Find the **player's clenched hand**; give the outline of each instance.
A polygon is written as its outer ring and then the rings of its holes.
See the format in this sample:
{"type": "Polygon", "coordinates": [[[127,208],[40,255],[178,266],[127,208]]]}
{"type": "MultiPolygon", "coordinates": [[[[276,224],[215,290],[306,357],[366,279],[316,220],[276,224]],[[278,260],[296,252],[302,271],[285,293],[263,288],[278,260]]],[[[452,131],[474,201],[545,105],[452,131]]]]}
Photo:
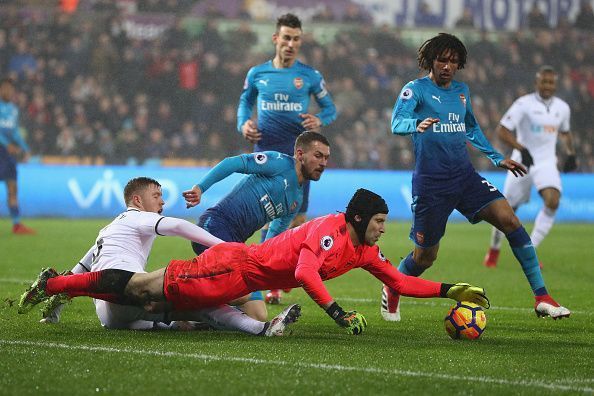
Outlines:
{"type": "Polygon", "coordinates": [[[201,200],[202,190],[196,185],[190,190],[184,191],[182,194],[186,202],[186,208],[190,208],[195,206],[199,204],[201,200]]]}
{"type": "Polygon", "coordinates": [[[261,133],[258,131],[256,123],[252,120],[248,120],[242,125],[241,130],[243,135],[245,139],[254,144],[261,140],[261,133]]]}
{"type": "Polygon", "coordinates": [[[363,315],[355,311],[346,312],[334,301],[326,310],[327,314],[341,327],[346,329],[347,333],[353,335],[358,335],[362,333],[365,329],[367,325],[367,321],[363,315]]]}
{"type": "Polygon", "coordinates": [[[522,178],[528,172],[526,168],[521,164],[513,160],[509,159],[505,159],[500,162],[498,166],[502,168],[506,169],[512,172],[515,177],[521,176],[522,178]]]}
{"type": "Polygon", "coordinates": [[[483,307],[488,309],[490,306],[490,302],[485,293],[485,291],[483,288],[470,285],[466,283],[459,283],[452,285],[446,293],[446,296],[457,301],[467,301],[475,303],[483,307]]]}
{"type": "Polygon", "coordinates": [[[426,118],[418,124],[416,128],[417,132],[421,133],[425,132],[425,130],[435,123],[436,123],[440,122],[438,118],[426,118]]]}
{"type": "Polygon", "coordinates": [[[304,120],[301,123],[305,130],[309,131],[320,132],[322,123],[320,119],[316,116],[311,114],[302,114],[298,115],[304,120]]]}

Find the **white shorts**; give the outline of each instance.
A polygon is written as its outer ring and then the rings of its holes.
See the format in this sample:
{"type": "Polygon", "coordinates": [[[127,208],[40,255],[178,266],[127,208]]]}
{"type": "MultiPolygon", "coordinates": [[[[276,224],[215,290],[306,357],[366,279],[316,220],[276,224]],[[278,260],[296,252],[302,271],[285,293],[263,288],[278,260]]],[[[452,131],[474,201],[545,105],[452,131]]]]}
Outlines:
{"type": "MultiPolygon", "coordinates": [[[[542,162],[536,164],[530,167],[528,174],[523,177],[515,177],[511,172],[507,172],[503,193],[512,207],[516,208],[520,205],[529,202],[531,189],[533,184],[538,192],[546,188],[552,188],[557,189],[561,194],[562,190],[560,174],[555,159],[554,161],[542,162]]],[[[513,160],[520,161],[512,156],[513,160]]]]}
{"type": "Polygon", "coordinates": [[[100,321],[102,326],[108,329],[122,329],[145,330],[152,330],[155,326],[155,322],[161,322],[165,320],[165,313],[148,313],[142,308],[134,306],[122,305],[111,303],[101,300],[93,299],[96,309],[96,313],[100,321]]]}

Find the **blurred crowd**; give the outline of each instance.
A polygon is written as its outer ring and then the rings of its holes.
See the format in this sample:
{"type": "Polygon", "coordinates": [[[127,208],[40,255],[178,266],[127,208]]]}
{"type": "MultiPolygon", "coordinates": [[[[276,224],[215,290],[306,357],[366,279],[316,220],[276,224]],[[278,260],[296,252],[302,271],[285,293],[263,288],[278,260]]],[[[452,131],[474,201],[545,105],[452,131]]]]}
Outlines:
{"type": "MultiPolygon", "coordinates": [[[[17,79],[18,95],[16,100],[21,111],[21,123],[34,156],[76,157],[91,163],[131,164],[186,158],[210,163],[252,149],[236,130],[236,108],[246,72],[252,66],[271,58],[274,52],[272,44],[266,53],[255,51],[258,40],[250,21],[243,20],[235,30],[222,33],[217,19],[207,18],[199,32],[193,36],[185,27],[181,18],[157,40],[143,40],[127,37],[122,15],[107,7],[93,17],[58,12],[22,12],[16,8],[0,9],[0,75],[9,75],[17,79]]],[[[406,46],[400,31],[387,27],[376,28],[364,23],[339,24],[344,28],[331,43],[321,44],[307,31],[315,22],[306,22],[301,60],[315,67],[324,75],[339,112],[338,119],[324,130],[333,144],[331,166],[345,168],[390,169],[411,169],[414,161],[410,138],[392,136],[389,131],[392,108],[400,90],[406,82],[419,76],[415,47],[406,46]]],[[[571,125],[578,153],[579,169],[585,172],[594,172],[594,119],[592,115],[594,91],[594,35],[591,30],[562,25],[555,29],[546,28],[507,33],[486,33],[466,42],[470,60],[457,77],[470,86],[474,111],[483,130],[497,148],[509,154],[493,133],[504,112],[517,97],[532,91],[535,70],[543,64],[551,64],[559,70],[558,95],[570,104],[572,111],[571,125]]],[[[489,161],[473,151],[476,168],[493,169],[489,161]]],[[[159,1],[147,1],[146,8],[159,1]]]]}

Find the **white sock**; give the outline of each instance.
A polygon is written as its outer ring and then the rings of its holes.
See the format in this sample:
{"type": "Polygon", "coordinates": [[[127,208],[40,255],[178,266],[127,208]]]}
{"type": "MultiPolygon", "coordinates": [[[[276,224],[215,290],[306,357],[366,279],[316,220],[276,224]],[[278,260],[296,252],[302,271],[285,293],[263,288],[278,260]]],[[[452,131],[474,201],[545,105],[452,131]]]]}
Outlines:
{"type": "Polygon", "coordinates": [[[497,228],[493,227],[492,228],[491,240],[490,247],[491,249],[500,250],[502,242],[503,236],[503,232],[499,231],[497,228]]]}
{"type": "Polygon", "coordinates": [[[537,247],[542,241],[551,229],[554,223],[556,211],[545,206],[539,211],[539,212],[535,220],[535,224],[530,237],[534,246],[537,247]]]}
{"type": "Polygon", "coordinates": [[[229,330],[245,332],[246,333],[256,335],[260,333],[264,330],[265,323],[254,319],[248,316],[238,309],[227,305],[222,305],[215,308],[209,308],[200,310],[202,318],[209,324],[215,328],[221,330],[229,330]]]}

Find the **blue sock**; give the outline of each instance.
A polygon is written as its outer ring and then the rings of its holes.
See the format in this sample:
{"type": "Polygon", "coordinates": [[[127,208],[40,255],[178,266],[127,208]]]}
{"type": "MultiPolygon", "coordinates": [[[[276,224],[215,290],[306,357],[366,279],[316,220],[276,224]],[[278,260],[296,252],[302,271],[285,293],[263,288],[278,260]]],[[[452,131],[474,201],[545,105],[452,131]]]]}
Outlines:
{"type": "Polygon", "coordinates": [[[256,291],[251,293],[248,301],[256,301],[260,300],[263,301],[264,299],[262,291],[256,291]]]}
{"type": "Polygon", "coordinates": [[[529,282],[535,296],[539,296],[548,294],[541,273],[537,256],[536,251],[531,241],[529,236],[522,225],[518,229],[506,235],[511,248],[514,255],[521,265],[525,275],[529,282]]]}
{"type": "Polygon", "coordinates": [[[268,232],[268,229],[263,229],[262,228],[261,233],[260,243],[264,242],[266,240],[266,236],[268,232]]]}
{"type": "Polygon", "coordinates": [[[19,210],[18,206],[10,206],[9,209],[10,216],[12,220],[13,224],[19,224],[20,222],[20,217],[19,210]]]}
{"type": "Polygon", "coordinates": [[[426,269],[417,265],[412,256],[412,251],[408,256],[401,261],[398,270],[403,274],[417,277],[421,275],[426,269]]]}

